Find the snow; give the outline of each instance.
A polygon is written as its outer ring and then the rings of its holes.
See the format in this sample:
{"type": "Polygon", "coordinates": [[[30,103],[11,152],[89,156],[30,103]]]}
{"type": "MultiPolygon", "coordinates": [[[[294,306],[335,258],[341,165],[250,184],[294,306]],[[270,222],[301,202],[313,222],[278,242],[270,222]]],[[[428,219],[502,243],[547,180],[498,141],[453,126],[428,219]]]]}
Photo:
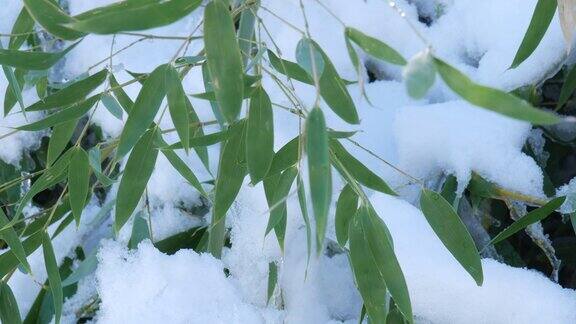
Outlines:
{"type": "MultiPolygon", "coordinates": [[[[253,187],[246,182],[228,216],[232,246],[224,251],[222,261],[187,249],[170,256],[161,253],[147,240],[130,252],[125,246],[131,234],[131,221],[111,240],[111,212],[102,225],[90,223],[101,207],[94,201],[88,206],[80,229],[70,226],[53,243],[60,261],[78,245],[99,248],[99,265],[95,274],[80,281],[78,293],[65,302],[63,323],[75,323],[75,312],[98,293],[102,301],[94,323],[108,323],[356,323],[362,306],[345,253],[334,245],[333,213],[329,219],[328,252],[308,260],[305,229],[296,197],[289,197],[285,252],[280,251],[274,232],[265,237],[268,207],[261,184],[253,187]],[[268,263],[278,264],[278,290],[267,304],[268,263]]],[[[363,85],[372,105],[362,97],[359,85],[348,86],[362,120],[359,127],[347,125],[326,108],[328,126],[338,130],[359,130],[353,139],[407,173],[429,183],[448,173],[456,174],[462,190],[473,171],[505,188],[537,197],[544,197],[542,171],[535,161],[521,151],[528,139],[542,149],[541,135],[532,131],[530,125],[475,107],[457,98],[439,79],[423,100],[413,100],[406,94],[401,67],[380,62],[360,51],[361,59],[379,80],[363,85]]],[[[507,90],[540,81],[555,72],[565,53],[557,16],[539,47],[518,69],[508,69],[528,24],[537,0],[400,0],[395,2],[405,15],[404,19],[385,1],[352,1],[322,0],[331,13],[316,1],[304,1],[312,37],[321,45],[343,78],[354,80],[358,77],[345,49],[343,26],[332,14],[351,26],[385,42],[409,59],[431,45],[435,54],[461,70],[477,82],[507,90]],[[430,18],[430,27],[418,21],[418,14],[430,18]],[[423,35],[424,43],[411,28],[423,35]]],[[[403,200],[375,193],[370,200],[391,231],[397,256],[405,274],[417,323],[576,323],[576,292],[557,285],[536,271],[511,267],[489,259],[483,260],[485,283],[479,288],[444,247],[417,208],[402,200],[417,201],[418,186],[409,186],[410,179],[345,141],[352,153],[400,192],[403,200]]],[[[160,154],[147,190],[154,242],[207,222],[207,218],[190,212],[200,204],[199,195],[160,154]]],[[[299,0],[262,0],[261,16],[276,44],[262,30],[262,39],[270,49],[280,48],[282,57],[295,62],[294,54],[304,26],[299,0]],[[278,14],[296,28],[279,21],[271,12],[278,14]]],[[[113,57],[113,72],[121,84],[132,79],[124,70],[146,72],[172,59],[183,40],[146,39],[113,57]]],[[[109,55],[139,38],[122,34],[115,37],[90,35],[67,56],[62,73],[68,78],[107,67],[109,55]]],[[[0,160],[17,165],[24,151],[38,147],[41,134],[22,132],[0,139],[0,160]]],[[[29,276],[16,272],[9,282],[19,302],[21,313],[26,314],[39,289],[29,276]]],[[[299,133],[299,121],[293,114],[275,108],[275,150],[299,133]]],[[[145,32],[156,35],[187,36],[201,22],[202,7],[177,23],[145,32]]],[[[210,180],[217,169],[218,147],[210,148],[210,173],[194,154],[178,153],[202,181],[210,180]]],[[[92,120],[110,138],[118,137],[124,124],[100,105],[92,120]]],[[[0,31],[8,33],[21,6],[20,1],[11,0],[0,14],[0,31]]],[[[116,1],[110,0],[68,0],[72,15],[116,1]]],[[[183,82],[187,94],[204,92],[200,69],[193,69],[183,82]]],[[[274,103],[292,105],[272,79],[265,74],[262,82],[274,103]]],[[[298,98],[308,107],[316,100],[314,87],[294,82],[298,98]]],[[[41,250],[29,256],[36,282],[46,280],[41,250]]],[[[25,121],[20,113],[0,118],[0,137],[25,121]]],[[[208,102],[191,98],[201,121],[215,120],[208,102]]],[[[201,41],[193,41],[185,55],[195,55],[203,46],[201,41]]],[[[141,86],[136,83],[124,89],[135,100],[141,86]]],[[[573,134],[573,125],[557,125],[557,132],[573,134]]],[[[26,102],[37,100],[33,89],[24,92],[26,102]]],[[[0,75],[0,103],[8,82],[0,75]]],[[[166,116],[158,122],[163,129],[174,127],[166,116]]],[[[557,194],[574,193],[574,180],[557,194]]],[[[169,144],[178,140],[175,131],[164,136],[169,144]]],[[[335,176],[334,201],[340,189],[340,179],[335,176]]],[[[113,199],[118,185],[112,186],[106,201],[113,199]]],[[[143,200],[136,212],[144,208],[143,200]]]]}

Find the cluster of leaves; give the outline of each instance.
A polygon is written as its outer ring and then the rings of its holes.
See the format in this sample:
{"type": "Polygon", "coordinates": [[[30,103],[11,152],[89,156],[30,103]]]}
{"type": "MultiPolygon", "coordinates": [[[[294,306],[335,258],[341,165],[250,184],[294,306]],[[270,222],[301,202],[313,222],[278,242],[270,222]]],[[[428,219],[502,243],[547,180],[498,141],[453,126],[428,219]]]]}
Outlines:
{"type": "MultiPolygon", "coordinates": [[[[50,241],[74,221],[79,225],[84,207],[98,188],[106,188],[118,182],[118,195],[101,209],[102,218],[115,207],[114,232],[118,232],[135,213],[130,248],[149,236],[144,210],[137,210],[159,153],[163,154],[184,179],[212,203],[212,224],[154,244],[163,251],[173,252],[179,248],[190,247],[220,256],[226,240],[226,215],[248,175],[254,186],[262,181],[270,209],[266,235],[273,230],[283,250],[287,218],[287,200],[295,183],[302,216],[307,228],[309,256],[321,253],[324,245],[333,190],[332,175],[338,173],[346,183],[336,203],[336,232],[339,245],[348,249],[351,268],[364,303],[363,313],[377,324],[399,317],[410,323],[414,321],[406,283],[393,249],[392,237],[365,194],[365,188],[393,195],[394,191],[384,181],[350,153],[343,144],[354,134],[327,128],[323,110],[328,108],[349,124],[359,124],[358,112],[345,85],[353,82],[341,78],[328,56],[306,31],[297,47],[295,63],[283,59],[279,51],[270,50],[258,35],[262,22],[257,15],[259,3],[247,0],[236,7],[223,0],[211,0],[204,9],[204,49],[194,56],[182,56],[157,67],[148,74],[133,74],[134,79],[121,85],[107,68],[74,80],[57,89],[47,90],[46,71],[76,47],[77,42],[58,52],[43,52],[34,47],[30,50],[20,50],[24,44],[34,38],[36,27],[60,40],[79,41],[88,34],[109,35],[158,27],[175,22],[198,8],[201,0],[124,1],[70,17],[52,0],[24,0],[25,6],[13,28],[8,49],[0,49],[0,63],[9,82],[4,108],[7,115],[19,102],[21,114],[39,110],[45,113],[43,119],[17,127],[17,131],[52,130],[45,160],[45,168],[28,177],[33,179],[31,187],[11,205],[0,211],[0,236],[9,248],[0,257],[0,312],[3,323],[21,323],[16,303],[7,282],[17,268],[30,273],[27,257],[42,245],[49,279],[24,322],[30,323],[53,316],[59,322],[64,298],[81,278],[94,270],[97,262],[93,254],[88,255],[75,271],[70,270],[71,261],[58,266],[50,241]],[[262,73],[268,73],[294,105],[288,110],[305,123],[302,132],[275,153],[274,148],[274,106],[261,82],[262,73]],[[202,69],[206,91],[193,97],[210,101],[221,130],[207,135],[180,81],[193,68],[202,69]],[[82,143],[92,115],[100,103],[119,119],[128,114],[120,137],[87,146],[82,143]],[[211,190],[207,191],[175,150],[194,151],[207,168],[209,164],[207,146],[221,145],[218,171],[211,190]],[[31,221],[23,219],[23,210],[39,194],[58,185],[62,188],[55,202],[31,221]],[[318,96],[314,107],[304,107],[287,82],[302,82],[316,87],[318,96]],[[24,86],[36,86],[41,100],[26,107],[21,94],[24,86]],[[163,116],[167,110],[173,122],[174,130],[163,130],[155,121],[159,112],[163,116]],[[143,84],[134,102],[122,88],[136,82],[143,84]],[[170,145],[165,142],[163,135],[175,131],[181,141],[170,145]],[[300,172],[304,155],[308,165],[308,187],[300,172]],[[47,233],[48,226],[62,220],[52,236],[47,233]],[[123,172],[116,173],[118,162],[127,158],[123,172]],[[107,81],[106,90],[93,93],[107,81]],[[169,105],[160,110],[165,97],[169,105]],[[308,198],[313,216],[308,215],[308,198]],[[242,113],[244,101],[249,103],[242,113]]],[[[476,106],[538,125],[549,125],[562,121],[560,116],[537,108],[514,95],[477,84],[435,55],[430,47],[409,61],[388,45],[348,26],[343,31],[350,56],[361,80],[364,67],[357,53],[359,49],[375,58],[404,68],[408,93],[417,99],[424,96],[438,75],[453,91],[476,106]]],[[[450,200],[422,185],[421,206],[426,219],[446,247],[479,285],[484,281],[479,252],[450,200]]],[[[550,214],[562,202],[556,199],[519,220],[493,239],[494,244],[550,214]]],[[[9,180],[0,186],[2,193],[25,180],[18,177],[9,180]]],[[[276,265],[270,264],[269,297],[274,293],[276,265]]],[[[194,41],[192,34],[184,43],[194,41]]]]}

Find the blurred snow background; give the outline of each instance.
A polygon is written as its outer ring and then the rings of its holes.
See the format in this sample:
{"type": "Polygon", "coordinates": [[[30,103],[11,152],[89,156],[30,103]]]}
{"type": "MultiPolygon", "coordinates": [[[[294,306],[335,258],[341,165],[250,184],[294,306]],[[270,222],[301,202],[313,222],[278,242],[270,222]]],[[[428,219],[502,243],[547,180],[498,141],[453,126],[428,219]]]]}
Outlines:
{"type": "MultiPolygon", "coordinates": [[[[99,248],[97,273],[80,281],[77,294],[66,301],[63,322],[74,323],[77,310],[97,293],[102,301],[94,323],[341,323],[357,323],[362,304],[344,253],[328,253],[307,263],[305,228],[295,199],[289,200],[286,251],[281,253],[273,233],[265,237],[267,205],[262,187],[245,185],[229,214],[232,246],[225,251],[222,261],[187,249],[168,257],[146,242],[130,252],[125,248],[132,226],[126,225],[116,240],[110,238],[110,222],[91,222],[102,207],[94,200],[86,209],[80,229],[70,226],[54,243],[60,261],[80,245],[93,250],[99,248]],[[269,261],[279,263],[279,290],[268,305],[266,299],[269,261]]],[[[521,151],[532,126],[463,103],[439,80],[426,98],[416,101],[407,97],[399,68],[363,55],[362,59],[379,80],[364,85],[374,107],[368,104],[355,84],[349,87],[362,121],[358,128],[347,125],[326,109],[329,127],[340,130],[362,130],[353,138],[411,175],[434,182],[442,173],[455,173],[462,188],[474,171],[508,189],[541,197],[543,176],[536,162],[521,151]]],[[[406,15],[405,20],[383,0],[320,0],[331,12],[314,0],[304,0],[312,37],[322,46],[344,79],[358,78],[349,60],[343,36],[343,25],[331,15],[367,34],[379,38],[408,58],[427,48],[410,27],[416,28],[438,55],[480,83],[508,90],[542,80],[554,73],[564,57],[563,39],[556,17],[537,51],[515,70],[508,69],[532,15],[536,0],[400,0],[395,3],[406,15]]],[[[433,234],[420,211],[409,203],[417,201],[418,188],[410,185],[409,179],[352,146],[353,153],[401,192],[403,200],[375,193],[370,196],[376,210],[390,228],[399,260],[405,274],[417,323],[576,323],[576,292],[559,286],[537,271],[514,268],[490,259],[483,260],[485,283],[479,288],[433,234]]],[[[178,206],[198,204],[199,196],[160,155],[148,188],[154,241],[202,224],[202,220],[185,214],[178,206]]],[[[155,66],[169,61],[183,42],[176,40],[143,40],[112,58],[112,63],[120,84],[133,78],[123,70],[149,73],[155,66]]],[[[67,56],[62,72],[68,78],[107,67],[110,50],[116,51],[136,40],[137,36],[89,36],[67,56]]],[[[272,15],[272,11],[299,28],[304,26],[298,0],[263,0],[259,13],[285,59],[294,61],[294,51],[302,34],[272,15]]],[[[24,315],[31,306],[45,276],[41,250],[29,257],[35,278],[18,273],[9,281],[24,315]]],[[[41,134],[21,133],[0,139],[0,159],[17,166],[23,152],[37,148],[41,134]]],[[[298,119],[283,110],[275,110],[276,150],[298,134],[298,119]]],[[[187,37],[201,22],[202,8],[179,22],[146,33],[187,37]]],[[[102,107],[96,111],[94,121],[110,137],[118,136],[123,124],[102,107]]],[[[21,7],[20,0],[8,0],[0,14],[0,32],[8,33],[21,7]]],[[[115,1],[110,0],[68,0],[72,15],[115,1]]],[[[204,92],[200,69],[193,69],[183,82],[187,93],[204,92]]],[[[263,83],[274,103],[291,105],[270,77],[264,76],[263,83]]],[[[181,155],[202,181],[212,178],[194,154],[181,155]]],[[[0,119],[0,137],[24,122],[19,113],[0,119]]],[[[296,92],[304,103],[313,104],[315,90],[310,86],[295,82],[296,92]]],[[[191,98],[201,121],[215,119],[207,102],[191,98]]],[[[187,55],[194,55],[204,46],[197,40],[187,48],[187,55]]],[[[218,149],[211,149],[211,171],[215,174],[218,149]]],[[[134,99],[140,87],[136,83],[125,89],[134,99]]],[[[24,93],[26,103],[36,99],[33,89],[24,93]]],[[[163,128],[174,127],[166,117],[160,122],[163,128]]],[[[177,141],[175,132],[166,138],[167,142],[177,141]]],[[[262,37],[271,49],[275,47],[267,36],[262,37]]],[[[5,89],[7,82],[1,75],[0,88],[5,89]]],[[[329,238],[336,239],[332,225],[329,238]]]]}

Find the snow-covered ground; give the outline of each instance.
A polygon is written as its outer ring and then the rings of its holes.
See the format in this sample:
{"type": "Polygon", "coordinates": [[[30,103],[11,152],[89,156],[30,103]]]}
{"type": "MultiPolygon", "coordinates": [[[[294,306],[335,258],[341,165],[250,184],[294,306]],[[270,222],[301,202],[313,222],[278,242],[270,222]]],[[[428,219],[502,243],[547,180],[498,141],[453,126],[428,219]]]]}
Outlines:
{"type": "MultiPolygon", "coordinates": [[[[307,260],[305,227],[295,197],[289,200],[285,250],[282,254],[273,233],[265,237],[268,207],[261,184],[253,188],[246,183],[229,214],[232,247],[225,250],[222,261],[187,249],[170,256],[161,253],[148,242],[142,242],[136,251],[125,248],[132,226],[125,226],[117,239],[112,239],[110,222],[92,222],[101,207],[95,200],[86,208],[80,229],[70,226],[55,242],[56,256],[61,260],[79,245],[92,249],[99,247],[97,272],[80,281],[77,294],[65,302],[63,322],[74,323],[76,311],[97,293],[102,301],[94,323],[346,323],[357,323],[362,304],[344,253],[334,253],[307,260]],[[269,262],[279,264],[278,288],[270,303],[266,301],[269,262]]],[[[427,97],[415,101],[406,94],[401,68],[362,56],[380,80],[364,85],[373,106],[363,99],[358,85],[349,86],[362,119],[358,128],[346,124],[326,109],[328,126],[338,130],[360,130],[354,139],[413,176],[431,182],[443,173],[454,173],[463,187],[473,171],[508,189],[541,198],[543,175],[536,162],[521,151],[531,131],[531,125],[474,107],[459,99],[438,79],[427,97]]],[[[565,54],[562,34],[556,17],[537,51],[517,69],[508,69],[532,15],[536,0],[397,0],[405,19],[384,0],[320,0],[331,12],[314,0],[304,0],[312,37],[322,46],[344,79],[356,79],[357,75],[347,55],[342,24],[331,15],[339,17],[345,23],[384,41],[409,59],[431,44],[436,54],[481,83],[508,90],[539,81],[554,73],[565,54]],[[418,13],[431,19],[430,27],[418,21],[418,13]],[[412,28],[422,35],[424,43],[412,28]]],[[[392,233],[395,250],[405,275],[416,319],[421,323],[576,323],[576,290],[564,289],[536,271],[511,267],[490,259],[483,260],[485,283],[479,288],[436,237],[418,208],[410,204],[417,201],[418,187],[410,186],[408,178],[356,148],[349,147],[359,159],[386,179],[401,193],[401,199],[373,192],[370,199],[392,233]]],[[[201,219],[185,214],[178,206],[198,205],[199,194],[160,156],[147,191],[150,200],[153,237],[155,241],[201,224],[201,219]]],[[[294,53],[302,34],[274,16],[272,11],[299,28],[304,26],[298,0],[263,0],[259,13],[284,58],[295,62],[294,53]]],[[[183,41],[173,40],[143,40],[113,58],[115,73],[121,83],[132,78],[122,70],[145,73],[170,60],[183,41]]],[[[111,47],[117,51],[138,38],[133,36],[89,36],[67,56],[63,72],[67,78],[106,67],[111,47]]],[[[30,256],[35,278],[17,272],[10,281],[23,315],[28,312],[40,287],[35,283],[46,279],[41,250],[30,256]]],[[[17,166],[22,153],[38,146],[40,134],[20,133],[0,140],[0,159],[17,166]]],[[[298,118],[278,108],[275,112],[276,150],[298,134],[298,118]]],[[[147,33],[186,37],[201,21],[201,8],[179,22],[147,33]]],[[[99,107],[93,120],[111,138],[119,135],[123,123],[99,107]]],[[[20,0],[9,0],[0,13],[0,32],[8,34],[21,7],[20,0]]],[[[113,2],[109,0],[68,0],[72,15],[113,2]]],[[[204,92],[201,71],[193,69],[183,82],[187,93],[204,92]]],[[[265,75],[262,82],[274,103],[291,105],[271,78],[265,75]]],[[[194,154],[182,156],[202,181],[211,177],[194,154]]],[[[312,104],[315,98],[314,87],[295,82],[296,92],[304,103],[312,104]]],[[[206,101],[191,99],[200,120],[213,120],[212,110],[206,101]]],[[[0,119],[0,136],[24,121],[18,114],[0,119]]],[[[193,42],[186,54],[193,55],[203,48],[201,42],[193,42]]],[[[217,150],[211,149],[211,173],[216,173],[217,150]]],[[[36,100],[34,89],[24,92],[27,103],[36,100]]],[[[126,90],[134,99],[140,88],[135,83],[126,90]]],[[[0,103],[7,83],[2,75],[0,79],[0,103]]],[[[172,128],[171,121],[163,118],[161,127],[172,128]]],[[[272,41],[263,33],[263,41],[274,49],[272,41]]],[[[329,226],[329,238],[335,240],[334,226],[329,226]]],[[[166,141],[177,141],[175,132],[166,141]]]]}

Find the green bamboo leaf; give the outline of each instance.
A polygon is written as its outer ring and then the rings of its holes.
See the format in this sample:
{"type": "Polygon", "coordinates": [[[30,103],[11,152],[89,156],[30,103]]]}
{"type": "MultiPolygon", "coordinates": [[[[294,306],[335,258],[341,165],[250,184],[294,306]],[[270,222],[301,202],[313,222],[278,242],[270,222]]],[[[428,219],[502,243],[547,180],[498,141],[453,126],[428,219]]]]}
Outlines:
{"type": "Polygon", "coordinates": [[[355,105],[346,87],[346,83],[341,79],[331,61],[316,42],[311,41],[312,45],[321,56],[324,62],[324,68],[319,80],[320,90],[320,94],[328,106],[341,118],[347,122],[353,124],[358,124],[359,120],[355,105]]]}
{"type": "Polygon", "coordinates": [[[364,303],[363,309],[365,309],[372,322],[377,323],[385,323],[388,307],[387,289],[385,281],[376,264],[376,260],[373,256],[367,240],[366,235],[362,227],[362,223],[359,217],[355,217],[350,223],[349,232],[349,258],[357,286],[364,303]]]}
{"type": "Polygon", "coordinates": [[[86,257],[79,265],[74,271],[74,272],[67,277],[62,281],[62,286],[65,287],[72,285],[76,283],[96,270],[98,262],[97,255],[97,249],[94,249],[94,251],[88,255],[86,257]]]}
{"type": "Polygon", "coordinates": [[[517,220],[497,235],[491,240],[490,244],[495,244],[500,242],[504,240],[523,229],[531,225],[544,219],[552,213],[562,205],[567,197],[558,197],[551,200],[543,206],[534,210],[517,220]]]}
{"type": "Polygon", "coordinates": [[[134,72],[129,70],[125,70],[126,72],[141,84],[144,84],[145,80],[146,81],[150,74],[148,73],[144,73],[134,72]]]}
{"type": "Polygon", "coordinates": [[[178,66],[187,65],[195,65],[203,62],[206,58],[206,57],[202,55],[197,55],[199,56],[188,56],[180,57],[175,60],[175,64],[178,66]]]}
{"type": "Polygon", "coordinates": [[[74,40],[83,36],[84,36],[84,33],[76,31],[62,25],[73,22],[73,19],[64,12],[54,1],[46,0],[23,0],[24,5],[29,13],[34,19],[40,25],[51,34],[59,38],[66,40],[74,40]]]}
{"type": "Polygon", "coordinates": [[[538,0],[528,28],[514,58],[513,62],[510,68],[515,68],[530,56],[538,46],[545,34],[555,14],[557,6],[557,0],[538,0]]]}
{"type": "Polygon", "coordinates": [[[55,314],[55,324],[61,323],[60,322],[62,311],[63,299],[64,299],[63,295],[61,279],[59,271],[55,254],[52,245],[50,236],[44,231],[42,242],[44,258],[46,268],[48,276],[48,280],[54,306],[55,314]]]}
{"type": "Polygon", "coordinates": [[[282,173],[277,182],[272,189],[273,195],[273,199],[269,203],[270,211],[270,215],[265,233],[266,236],[272,229],[276,227],[285,216],[287,207],[286,200],[290,190],[298,172],[297,167],[291,167],[282,173]]]}
{"type": "Polygon", "coordinates": [[[67,24],[67,27],[79,31],[96,34],[112,34],[124,31],[133,31],[149,29],[167,25],[179,20],[195,10],[202,2],[201,0],[177,0],[155,1],[136,1],[126,0],[103,7],[93,9],[76,16],[72,23],[67,24]]]}
{"type": "Polygon", "coordinates": [[[330,148],[336,157],[344,167],[349,174],[357,181],[368,188],[382,192],[391,195],[397,195],[388,185],[385,181],[369,169],[364,165],[345,149],[343,145],[337,139],[330,139],[330,148]]]}
{"type": "Polygon", "coordinates": [[[351,42],[349,35],[345,31],[345,33],[344,37],[347,50],[349,57],[360,79],[360,77],[363,66],[359,58],[358,54],[354,48],[351,42]]]}
{"type": "Polygon", "coordinates": [[[158,150],[154,148],[154,144],[157,128],[153,128],[149,130],[139,139],[131,153],[125,166],[123,175],[119,185],[116,201],[116,207],[114,228],[117,234],[130,217],[137,206],[153,171],[158,154],[158,150]]]}
{"type": "Polygon", "coordinates": [[[330,166],[328,138],[324,116],[321,110],[317,106],[311,110],[306,121],[306,150],[308,157],[309,180],[310,184],[310,192],[316,225],[316,233],[317,253],[322,252],[326,229],[327,221],[332,192],[331,168],[330,166]]]}
{"type": "Polygon", "coordinates": [[[409,323],[413,323],[413,317],[410,299],[405,279],[394,252],[393,243],[389,231],[384,223],[371,207],[365,207],[358,212],[357,216],[361,222],[370,251],[374,257],[377,268],[382,275],[392,298],[405,318],[409,323]]]}
{"type": "Polygon", "coordinates": [[[298,163],[299,153],[300,137],[296,136],[286,144],[277,152],[275,154],[272,160],[271,165],[268,172],[267,177],[272,176],[281,172],[298,163]]]}
{"type": "Polygon", "coordinates": [[[26,70],[44,70],[48,69],[58,62],[61,58],[74,48],[79,43],[76,43],[59,52],[48,53],[44,52],[21,51],[9,49],[0,49],[0,65],[5,65],[26,70]]]}
{"type": "Polygon", "coordinates": [[[123,129],[118,146],[116,156],[120,158],[126,155],[138,141],[152,123],[166,94],[165,81],[165,73],[166,65],[161,65],[154,70],[144,84],[133,106],[123,129]]]}
{"type": "Polygon", "coordinates": [[[576,65],[573,65],[568,73],[562,86],[560,94],[556,108],[557,110],[561,108],[568,100],[572,95],[576,89],[576,65]]]}
{"type": "MultiPolygon", "coordinates": [[[[237,33],[238,37],[239,47],[242,53],[243,65],[246,66],[248,60],[251,56],[251,52],[253,45],[252,39],[254,38],[254,34],[256,18],[256,14],[258,10],[259,6],[259,1],[254,1],[253,3],[249,3],[246,1],[242,4],[247,6],[242,11],[240,15],[239,27],[237,33]]],[[[248,68],[245,70],[249,70],[248,68]]]]}
{"type": "Polygon", "coordinates": [[[123,109],[122,107],[115,98],[111,95],[106,93],[107,94],[103,94],[101,100],[105,108],[115,117],[120,120],[124,119],[123,118],[123,109]]]}
{"type": "Polygon", "coordinates": [[[136,249],[139,243],[146,239],[150,239],[150,233],[147,219],[145,217],[145,212],[141,211],[136,214],[134,218],[132,231],[130,239],[128,243],[128,249],[136,249]]]}
{"type": "Polygon", "coordinates": [[[278,275],[277,266],[275,262],[271,262],[269,263],[268,272],[268,276],[267,297],[267,304],[268,304],[273,295],[275,288],[277,284],[278,275]]]}
{"type": "Polygon", "coordinates": [[[89,150],[88,154],[90,167],[91,167],[99,182],[105,187],[110,186],[118,180],[111,179],[102,172],[101,165],[102,161],[100,151],[97,147],[94,147],[89,150]]]}
{"type": "MultiPolygon", "coordinates": [[[[212,91],[208,92],[191,94],[192,97],[199,99],[207,100],[212,102],[216,102],[218,101],[216,93],[212,91]]],[[[256,87],[247,86],[244,88],[243,97],[241,98],[245,99],[250,98],[256,90],[258,88],[256,87]]]]}
{"type": "Polygon", "coordinates": [[[8,324],[18,324],[22,323],[18,306],[17,302],[11,289],[5,282],[0,282],[0,322],[8,324]]]}
{"type": "Polygon", "coordinates": [[[353,218],[357,211],[358,207],[358,196],[348,183],[341,192],[338,199],[336,207],[335,222],[336,236],[338,242],[343,248],[348,240],[348,231],[350,222],[353,218]]]}
{"type": "Polygon", "coordinates": [[[407,63],[400,53],[381,41],[375,38],[369,36],[356,29],[351,27],[347,27],[345,32],[349,39],[351,40],[361,48],[367,53],[374,57],[385,61],[392,64],[399,65],[404,65],[407,63]]]}
{"type": "Polygon", "coordinates": [[[442,186],[442,189],[440,193],[444,199],[450,203],[454,208],[454,210],[458,210],[459,198],[460,198],[457,193],[458,189],[458,182],[455,176],[451,174],[447,178],[442,186]]]}
{"type": "Polygon", "coordinates": [[[265,91],[262,87],[258,87],[251,97],[247,121],[246,147],[247,165],[253,185],[259,182],[266,176],[271,164],[274,154],[274,132],[272,107],[270,99],[265,91]]]}
{"type": "MultiPolygon", "coordinates": [[[[16,269],[16,268],[20,263],[11,250],[8,250],[0,255],[0,276],[3,277],[8,273],[16,269]]],[[[42,237],[43,232],[38,232],[23,240],[22,244],[25,250],[27,256],[28,256],[38,249],[42,242],[42,237]]]]}
{"type": "MultiPolygon", "coordinates": [[[[162,152],[174,168],[179,172],[181,176],[185,179],[197,190],[205,197],[208,198],[208,195],[195,175],[191,169],[186,164],[174,151],[170,150],[162,150],[162,152]]],[[[158,140],[160,145],[167,145],[164,141],[158,133],[158,140]]]]}
{"type": "MultiPolygon", "coordinates": [[[[186,106],[189,113],[189,119],[190,123],[189,128],[189,141],[188,148],[193,146],[189,146],[191,138],[196,138],[204,136],[204,132],[202,124],[191,103],[189,99],[186,96],[186,106]]],[[[197,145],[193,147],[204,166],[208,172],[210,169],[209,158],[208,151],[206,146],[201,146],[197,145]]]]}
{"type": "Polygon", "coordinates": [[[314,81],[306,71],[296,63],[285,60],[279,58],[270,50],[268,50],[268,57],[271,64],[274,69],[279,72],[291,78],[307,84],[313,85],[314,81]]]}
{"type": "MultiPolygon", "coordinates": [[[[212,85],[212,77],[208,66],[208,62],[206,60],[202,65],[202,70],[203,82],[205,91],[209,92],[213,92],[214,89],[212,85]]],[[[211,108],[215,117],[222,129],[224,128],[226,123],[225,119],[218,104],[215,100],[210,102],[211,108]]]]}
{"type": "Polygon", "coordinates": [[[80,102],[82,100],[99,86],[106,80],[108,72],[107,70],[103,70],[79,81],[75,82],[63,89],[47,97],[42,99],[26,108],[26,111],[34,111],[45,110],[59,107],[63,107],[80,102]]]}
{"type": "Polygon", "coordinates": [[[184,146],[187,153],[189,149],[188,143],[189,144],[190,133],[189,120],[190,120],[187,100],[180,78],[177,71],[170,65],[166,69],[166,87],[169,110],[174,126],[180,139],[184,146]]]}
{"type": "Polygon", "coordinates": [[[50,138],[48,146],[46,163],[49,166],[53,164],[64,150],[70,141],[71,138],[78,123],[78,120],[74,119],[69,121],[58,124],[54,126],[50,138]]]}
{"type": "Polygon", "coordinates": [[[483,272],[479,254],[473,240],[465,226],[451,204],[444,199],[440,194],[423,188],[421,193],[420,202],[421,208],[423,213],[431,227],[442,242],[455,258],[474,279],[479,287],[483,282],[483,272]]]}
{"type": "MultiPolygon", "coordinates": [[[[229,136],[228,131],[223,131],[200,136],[192,137],[190,138],[188,143],[189,147],[204,147],[213,145],[221,142],[226,140],[229,136]]],[[[184,147],[180,141],[176,143],[166,147],[166,149],[170,150],[183,149],[184,147]]]]}
{"type": "Polygon", "coordinates": [[[465,75],[453,67],[438,58],[434,58],[435,65],[437,70],[444,81],[454,92],[472,104],[501,114],[509,117],[529,122],[536,125],[545,125],[554,124],[560,122],[561,118],[553,113],[538,109],[527,102],[511,94],[496,89],[483,86],[475,83],[465,75]]]}
{"type": "Polygon", "coordinates": [[[434,83],[436,75],[436,70],[433,59],[428,50],[419,53],[410,60],[403,70],[403,75],[408,93],[412,98],[419,99],[423,98],[434,83]]]}
{"type": "MultiPolygon", "coordinates": [[[[9,80],[9,87],[6,87],[5,93],[4,104],[4,115],[6,116],[12,109],[15,105],[21,98],[21,90],[25,84],[25,71],[21,69],[17,69],[13,70],[7,66],[3,66],[3,70],[7,78],[7,79],[13,77],[8,75],[14,74],[15,81],[13,80],[11,84],[9,80]]],[[[23,103],[19,106],[23,107],[23,103]]]]}
{"type": "Polygon", "coordinates": [[[322,55],[316,48],[313,42],[309,38],[305,37],[298,42],[296,50],[296,59],[298,63],[308,74],[313,80],[315,74],[320,81],[320,77],[323,73],[324,69],[324,61],[322,55]]]}
{"type": "Polygon", "coordinates": [[[124,110],[129,114],[131,110],[134,103],[131,99],[126,93],[120,85],[116,79],[113,74],[109,74],[109,78],[111,89],[114,94],[114,95],[124,110]]]}
{"type": "Polygon", "coordinates": [[[89,111],[100,99],[100,95],[96,95],[57,112],[41,120],[25,125],[17,127],[17,129],[25,131],[37,131],[42,130],[55,125],[61,124],[65,122],[77,120],[89,111]]]}
{"type": "Polygon", "coordinates": [[[299,204],[302,216],[306,227],[307,249],[307,261],[308,263],[311,255],[312,235],[312,229],[310,220],[308,212],[308,206],[307,202],[305,189],[303,181],[299,172],[297,178],[297,185],[299,204]]]}
{"type": "Polygon", "coordinates": [[[233,19],[227,5],[223,0],[213,0],[206,6],[204,16],[204,39],[207,61],[212,79],[212,83],[220,109],[229,124],[238,118],[241,108],[243,93],[244,76],[240,51],[236,37],[233,19]]]}
{"type": "Polygon", "coordinates": [[[22,8],[12,28],[11,33],[13,35],[18,35],[16,36],[11,36],[10,39],[8,48],[15,50],[19,49],[24,43],[28,37],[32,34],[34,25],[34,21],[26,8],[22,8]]]}
{"type": "Polygon", "coordinates": [[[218,174],[216,179],[214,203],[208,246],[208,251],[212,253],[215,257],[220,258],[225,236],[225,224],[226,214],[236,197],[247,173],[245,151],[245,120],[241,120],[230,126],[228,138],[222,149],[220,157],[218,174]]]}
{"type": "MultiPolygon", "coordinates": [[[[10,248],[10,249],[15,256],[23,267],[27,273],[31,274],[31,268],[26,258],[26,254],[21,242],[16,232],[13,228],[9,228],[0,235],[0,237],[10,248]]],[[[0,227],[3,227],[10,222],[7,217],[0,207],[0,227]]]]}
{"type": "Polygon", "coordinates": [[[86,203],[87,198],[89,191],[90,169],[88,154],[80,147],[76,147],[72,156],[68,170],[68,181],[70,202],[73,215],[76,221],[76,225],[79,226],[82,212],[86,203]]]}

